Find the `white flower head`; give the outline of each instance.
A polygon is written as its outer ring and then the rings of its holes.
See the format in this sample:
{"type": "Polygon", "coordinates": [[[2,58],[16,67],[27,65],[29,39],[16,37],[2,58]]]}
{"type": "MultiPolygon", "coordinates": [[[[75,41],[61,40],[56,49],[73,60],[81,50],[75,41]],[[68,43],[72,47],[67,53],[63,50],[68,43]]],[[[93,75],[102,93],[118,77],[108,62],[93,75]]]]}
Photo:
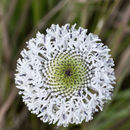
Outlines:
{"type": "Polygon", "coordinates": [[[23,100],[27,106],[30,111],[38,116],[44,122],[54,123],[53,124],[57,123],[57,126],[68,126],[68,124],[78,124],[84,121],[88,122],[88,121],[93,119],[93,114],[98,111],[102,110],[103,106],[106,101],[111,99],[113,88],[112,84],[115,84],[115,78],[113,66],[114,66],[113,60],[109,54],[110,49],[102,43],[100,39],[95,35],[91,33],[87,34],[87,30],[80,27],[76,30],[75,25],[70,26],[69,23],[65,25],[60,27],[59,25],[53,25],[48,29],[46,30],[47,34],[45,35],[38,32],[35,39],[33,38],[27,42],[27,49],[24,49],[21,53],[22,58],[18,59],[16,73],[15,77],[16,87],[20,90],[19,92],[22,96],[23,100]]]}

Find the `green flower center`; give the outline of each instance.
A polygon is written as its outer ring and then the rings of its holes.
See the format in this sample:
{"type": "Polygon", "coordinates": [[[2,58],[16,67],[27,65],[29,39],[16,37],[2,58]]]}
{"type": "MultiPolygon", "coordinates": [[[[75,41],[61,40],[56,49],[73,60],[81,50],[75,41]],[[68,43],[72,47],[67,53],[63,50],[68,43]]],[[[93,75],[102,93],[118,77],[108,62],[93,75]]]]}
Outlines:
{"type": "Polygon", "coordinates": [[[55,91],[59,91],[64,93],[71,93],[75,90],[77,90],[81,88],[86,82],[87,67],[85,63],[85,62],[81,56],[76,53],[72,52],[74,53],[62,53],[58,55],[52,60],[50,62],[49,68],[47,73],[49,81],[48,82],[51,87],[52,85],[52,87],[55,91]]]}

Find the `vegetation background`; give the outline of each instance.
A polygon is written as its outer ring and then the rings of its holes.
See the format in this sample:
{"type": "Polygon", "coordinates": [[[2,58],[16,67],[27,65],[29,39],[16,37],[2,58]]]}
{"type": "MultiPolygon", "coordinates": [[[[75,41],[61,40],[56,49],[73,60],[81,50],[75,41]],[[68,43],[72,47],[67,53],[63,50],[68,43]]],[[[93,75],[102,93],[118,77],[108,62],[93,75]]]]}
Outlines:
{"type": "Polygon", "coordinates": [[[130,1],[128,0],[0,0],[0,130],[116,130],[130,130],[130,1]],[[23,102],[21,96],[18,95],[18,91],[15,87],[14,81],[14,77],[16,65],[16,62],[19,56],[20,52],[25,46],[27,40],[35,35],[37,31],[45,33],[45,29],[52,24],[58,24],[63,25],[67,23],[73,24],[77,22],[77,26],[81,26],[88,29],[88,31],[97,34],[102,40],[104,44],[108,45],[111,50],[112,57],[114,58],[115,64],[115,72],[117,80],[116,81],[115,89],[112,101],[111,101],[105,105],[103,112],[96,113],[93,120],[87,123],[83,122],[82,124],[78,125],[71,125],[66,128],[62,127],[58,127],[55,125],[50,125],[41,121],[34,115],[29,112],[23,102]]]}

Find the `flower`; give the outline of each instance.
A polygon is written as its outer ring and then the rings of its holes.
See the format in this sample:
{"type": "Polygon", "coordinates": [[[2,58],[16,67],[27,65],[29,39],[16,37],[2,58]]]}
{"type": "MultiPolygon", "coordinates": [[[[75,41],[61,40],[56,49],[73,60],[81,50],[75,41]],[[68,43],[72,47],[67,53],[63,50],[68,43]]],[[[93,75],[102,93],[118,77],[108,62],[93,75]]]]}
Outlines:
{"type": "Polygon", "coordinates": [[[79,27],[77,30],[75,27],[77,25],[71,25],[67,24],[61,27],[58,25],[53,25],[48,29],[46,30],[47,34],[45,35],[38,32],[35,39],[33,38],[27,42],[27,49],[23,49],[21,53],[22,58],[19,58],[17,62],[17,67],[15,77],[16,87],[20,90],[19,92],[22,96],[23,100],[27,106],[30,111],[38,116],[43,122],[56,123],[58,127],[62,125],[65,127],[72,123],[78,124],[85,120],[87,122],[93,119],[93,114],[97,111],[102,110],[103,106],[106,101],[111,99],[113,88],[112,84],[115,84],[115,80],[114,69],[112,68],[114,65],[113,61],[109,53],[110,49],[102,43],[100,39],[95,35],[91,33],[87,34],[87,30],[83,28],[79,27]]]}

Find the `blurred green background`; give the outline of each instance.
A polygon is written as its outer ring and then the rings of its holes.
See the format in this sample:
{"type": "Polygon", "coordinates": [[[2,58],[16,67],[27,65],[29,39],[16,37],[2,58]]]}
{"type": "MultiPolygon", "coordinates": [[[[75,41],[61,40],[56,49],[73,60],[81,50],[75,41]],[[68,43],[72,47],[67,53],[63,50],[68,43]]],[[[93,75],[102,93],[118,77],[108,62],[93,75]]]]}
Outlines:
{"type": "Polygon", "coordinates": [[[0,0],[0,130],[116,130],[130,130],[130,1],[128,0],[0,0]],[[102,40],[104,44],[108,45],[111,50],[112,57],[114,58],[115,64],[115,72],[117,80],[116,81],[115,89],[112,101],[111,101],[105,105],[103,112],[96,113],[93,120],[87,123],[83,122],[82,124],[78,125],[71,125],[66,128],[62,127],[58,127],[55,125],[50,125],[41,121],[34,115],[29,112],[23,102],[21,96],[19,96],[14,84],[14,77],[16,65],[16,62],[19,56],[21,50],[25,47],[26,43],[25,42],[35,35],[37,31],[44,33],[46,28],[53,24],[58,24],[63,25],[67,23],[73,24],[77,22],[77,27],[81,26],[88,29],[88,31],[97,34],[102,40]]]}

